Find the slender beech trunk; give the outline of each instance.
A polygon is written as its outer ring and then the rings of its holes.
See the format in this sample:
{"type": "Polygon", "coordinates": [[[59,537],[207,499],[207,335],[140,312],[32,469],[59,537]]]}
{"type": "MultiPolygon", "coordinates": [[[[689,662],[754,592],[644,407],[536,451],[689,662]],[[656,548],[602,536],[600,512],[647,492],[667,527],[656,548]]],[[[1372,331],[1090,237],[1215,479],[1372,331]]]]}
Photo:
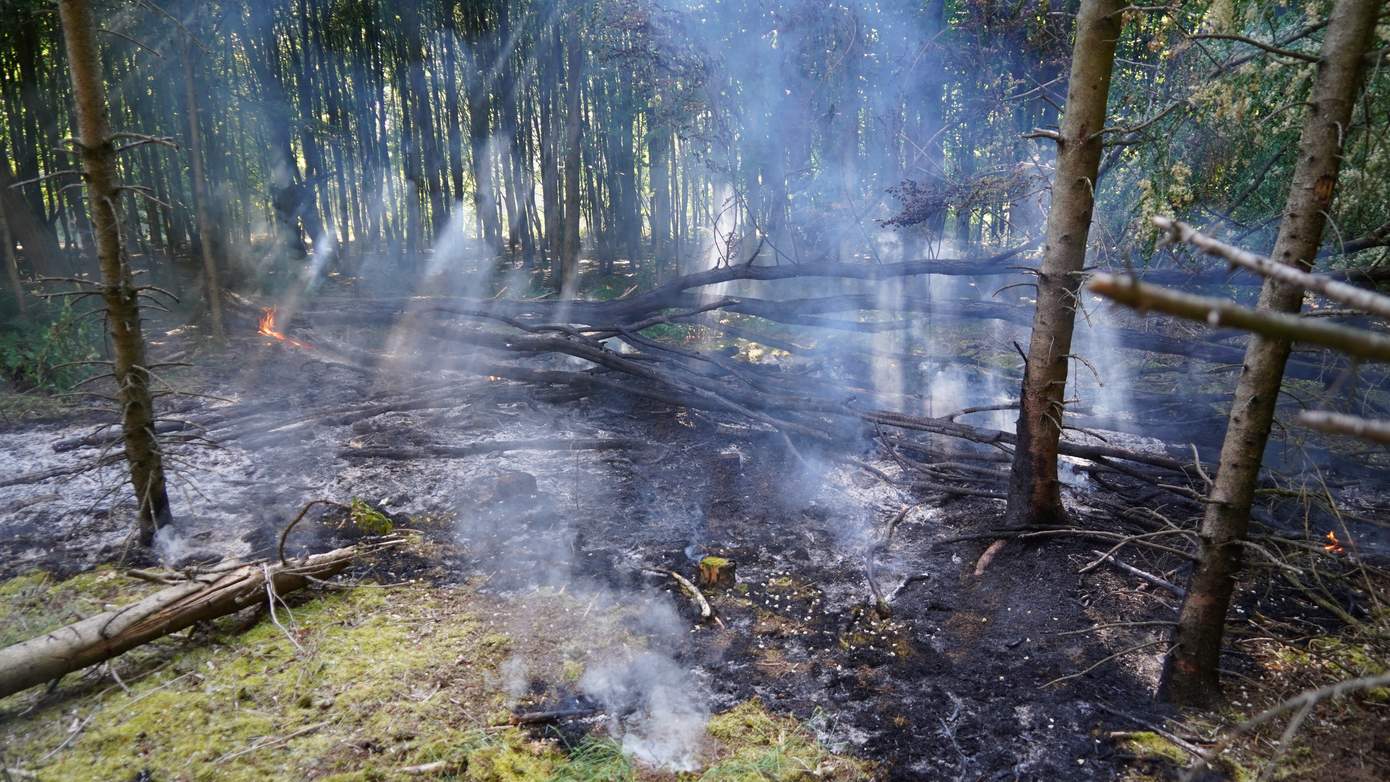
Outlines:
{"type": "Polygon", "coordinates": [[[60,0],[59,10],[74,94],[80,147],[100,271],[103,296],[113,352],[113,371],[122,413],[124,450],[139,508],[139,539],[148,546],[157,528],[172,523],[160,450],[154,436],[154,418],[137,291],[120,243],[118,204],[119,194],[95,24],[87,0],[60,0]]]}
{"type": "MultiPolygon", "coordinates": [[[[1249,342],[1231,408],[1217,474],[1212,485],[1200,532],[1199,560],[1190,581],[1160,685],[1160,697],[1184,705],[1208,705],[1220,697],[1218,668],[1224,625],[1238,572],[1259,470],[1271,428],[1281,382],[1291,347],[1289,343],[1253,334],[1249,342]]],[[[1340,168],[1343,137],[1352,114],[1380,4],[1377,0],[1339,0],[1331,13],[1300,140],[1298,158],[1272,258],[1305,271],[1311,269],[1324,230],[1340,168]]],[[[1259,309],[1291,313],[1301,310],[1304,290],[1267,279],[1259,297],[1259,309]]]]}
{"type": "Polygon", "coordinates": [[[213,249],[213,231],[207,205],[208,193],[203,157],[203,150],[199,120],[191,36],[184,32],[182,53],[185,94],[185,108],[188,124],[188,150],[198,234],[204,273],[204,283],[208,309],[209,321],[214,339],[220,342],[225,336],[222,313],[219,275],[213,249]]]}
{"type": "Polygon", "coordinates": [[[567,80],[564,177],[565,183],[564,231],[561,259],[560,287],[562,297],[573,297],[577,291],[580,244],[580,220],[581,186],[580,170],[581,152],[583,49],[578,30],[574,29],[570,34],[568,45],[566,75],[567,80]]]}
{"type": "Polygon", "coordinates": [[[1093,184],[1097,174],[1103,146],[1099,132],[1104,124],[1116,44],[1121,29],[1120,0],[1083,0],[1077,19],[1074,48],[1064,116],[1061,123],[1056,170],[1042,263],[1036,279],[1038,294],[1020,399],[1021,404],[1016,430],[1018,439],[1011,471],[1006,517],[1010,524],[1049,524],[1065,519],[1057,474],[1058,446],[1075,317],[1076,296],[1081,279],[1094,204],[1093,184]]]}

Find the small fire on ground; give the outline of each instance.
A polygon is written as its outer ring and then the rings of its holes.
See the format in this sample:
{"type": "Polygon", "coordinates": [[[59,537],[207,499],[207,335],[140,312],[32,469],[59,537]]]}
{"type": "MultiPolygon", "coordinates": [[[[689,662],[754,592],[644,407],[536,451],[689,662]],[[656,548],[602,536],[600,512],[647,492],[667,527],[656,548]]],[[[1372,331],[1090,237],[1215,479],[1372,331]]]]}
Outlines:
{"type": "Polygon", "coordinates": [[[263,308],[263,314],[259,321],[258,333],[295,347],[308,348],[307,344],[288,337],[276,329],[276,310],[272,307],[263,308]]]}
{"type": "Polygon", "coordinates": [[[1323,547],[1326,552],[1334,554],[1342,554],[1345,550],[1334,531],[1328,531],[1325,537],[1326,542],[1323,547]]]}

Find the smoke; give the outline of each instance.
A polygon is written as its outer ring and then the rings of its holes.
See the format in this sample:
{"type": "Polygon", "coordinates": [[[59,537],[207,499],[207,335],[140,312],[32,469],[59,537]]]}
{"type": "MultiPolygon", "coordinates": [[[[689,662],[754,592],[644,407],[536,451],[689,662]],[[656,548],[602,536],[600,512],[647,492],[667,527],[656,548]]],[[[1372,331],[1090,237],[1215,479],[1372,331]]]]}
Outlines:
{"type": "Polygon", "coordinates": [[[178,533],[173,525],[160,526],[153,539],[154,548],[161,563],[167,567],[173,567],[187,559],[191,555],[195,553],[195,548],[183,537],[178,533]]]}
{"type": "Polygon", "coordinates": [[[612,501],[604,492],[623,478],[605,465],[574,461],[574,456],[508,456],[511,465],[529,472],[503,471],[487,486],[464,487],[464,494],[485,499],[461,501],[454,529],[457,541],[490,573],[486,590],[503,594],[508,602],[508,635],[515,640],[511,657],[498,669],[498,684],[514,702],[541,691],[563,698],[565,665],[584,666],[576,684],[578,695],[602,709],[608,730],[626,753],[645,764],[670,771],[695,770],[708,716],[708,692],[696,675],[678,661],[691,635],[690,620],[681,616],[671,596],[637,574],[645,563],[634,553],[588,548],[581,537],[589,517],[585,508],[601,508],[612,501]]]}
{"type": "Polygon", "coordinates": [[[650,765],[674,772],[693,771],[698,768],[698,755],[705,736],[705,727],[709,714],[694,676],[669,657],[652,651],[624,649],[618,658],[589,669],[579,682],[583,693],[604,706],[610,732],[619,739],[624,752],[650,765]]]}

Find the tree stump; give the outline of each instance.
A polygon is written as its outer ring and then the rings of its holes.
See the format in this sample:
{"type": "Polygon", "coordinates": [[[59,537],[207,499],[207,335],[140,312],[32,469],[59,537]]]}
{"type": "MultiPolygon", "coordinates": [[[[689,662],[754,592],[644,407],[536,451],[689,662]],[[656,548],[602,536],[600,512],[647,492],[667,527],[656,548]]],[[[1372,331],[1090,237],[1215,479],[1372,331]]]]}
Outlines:
{"type": "Polygon", "coordinates": [[[716,556],[705,556],[700,560],[697,581],[698,585],[703,588],[725,588],[732,587],[736,582],[736,564],[733,560],[716,556]]]}

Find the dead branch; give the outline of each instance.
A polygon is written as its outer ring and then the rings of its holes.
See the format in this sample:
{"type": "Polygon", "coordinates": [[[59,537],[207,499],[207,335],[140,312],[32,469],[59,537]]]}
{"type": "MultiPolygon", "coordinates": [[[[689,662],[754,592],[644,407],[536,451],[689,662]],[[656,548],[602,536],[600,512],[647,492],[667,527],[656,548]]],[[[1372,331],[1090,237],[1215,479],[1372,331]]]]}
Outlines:
{"type": "Polygon", "coordinates": [[[1246,44],[1275,55],[1310,63],[1316,63],[1320,61],[1317,55],[1290,49],[1279,46],[1247,36],[1235,34],[1204,33],[1191,35],[1190,38],[1196,39],[1228,40],[1246,44]]]}
{"type": "Polygon", "coordinates": [[[875,573],[877,562],[877,558],[881,552],[886,550],[891,543],[895,530],[908,514],[918,506],[910,504],[904,506],[893,518],[885,529],[883,535],[870,546],[865,554],[866,579],[873,598],[875,609],[880,617],[885,619],[891,617],[891,608],[877,584],[875,573]]]}
{"type": "Polygon", "coordinates": [[[588,717],[598,714],[601,710],[595,707],[587,707],[585,708],[577,708],[518,713],[512,714],[507,721],[511,724],[519,726],[528,725],[547,724],[570,719],[576,719],[588,717]]]}
{"type": "MultiPolygon", "coordinates": [[[[277,596],[306,586],[309,578],[326,578],[346,568],[365,549],[354,545],[284,563],[226,563],[210,572],[193,572],[183,582],[161,590],[137,602],[96,615],[21,643],[0,650],[0,698],[117,656],[126,651],[199,622],[230,614],[264,600],[268,588],[277,596]]],[[[373,545],[391,545],[400,541],[390,539],[373,545]]]]}
{"type": "Polygon", "coordinates": [[[376,447],[347,448],[339,451],[337,455],[341,458],[354,459],[374,458],[392,460],[409,460],[435,458],[461,458],[480,454],[522,450],[554,451],[617,450],[642,447],[646,444],[638,440],[617,438],[542,438],[530,440],[493,441],[460,446],[428,445],[408,448],[376,447]]]}
{"type": "Polygon", "coordinates": [[[1325,433],[1351,436],[1390,446],[1390,421],[1370,419],[1327,411],[1306,411],[1298,413],[1296,420],[1299,424],[1325,433]]]}
{"type": "Polygon", "coordinates": [[[1168,740],[1198,758],[1202,756],[1203,750],[1193,743],[1154,723],[1098,702],[1097,707],[1103,711],[1130,721],[1168,740]]]}
{"type": "Polygon", "coordinates": [[[1007,543],[1006,539],[1001,538],[991,543],[984,551],[977,560],[973,570],[974,577],[978,578],[982,576],[990,565],[1007,543]]]}
{"type": "MultiPolygon", "coordinates": [[[[1390,297],[1322,275],[1308,274],[1289,265],[1275,262],[1268,258],[1222,242],[1197,231],[1187,224],[1165,217],[1153,217],[1153,223],[1167,232],[1172,240],[1189,243],[1208,253],[1263,276],[1315,292],[1329,299],[1373,315],[1390,318],[1390,297]]],[[[1385,230],[1390,230],[1388,223],[1385,230]]]]}
{"type": "Polygon", "coordinates": [[[1109,274],[1096,274],[1087,285],[1092,292],[1139,311],[1155,310],[1179,317],[1215,326],[1230,325],[1276,339],[1311,343],[1334,349],[1355,357],[1390,363],[1390,338],[1369,332],[1303,318],[1298,316],[1248,308],[1225,300],[1183,293],[1109,274]]]}
{"type": "Polygon", "coordinates": [[[1286,747],[1310,711],[1323,701],[1337,699],[1354,692],[1381,687],[1390,686],[1390,672],[1379,675],[1349,679],[1319,688],[1307,690],[1294,697],[1272,706],[1254,717],[1239,724],[1218,744],[1202,754],[1201,758],[1184,772],[1182,779],[1186,782],[1193,780],[1230,746],[1239,737],[1288,712],[1296,712],[1295,716],[1286,727],[1280,742],[1281,751],[1286,747]]]}
{"type": "Polygon", "coordinates": [[[1104,562],[1163,589],[1172,594],[1179,599],[1185,599],[1186,591],[1182,588],[1165,579],[1134,567],[1116,558],[1111,553],[1094,550],[1091,552],[1099,557],[1097,561],[1078,572],[1086,572],[1096,564],[1104,562]]]}
{"type": "Polygon", "coordinates": [[[71,476],[102,468],[122,461],[123,457],[119,456],[107,456],[92,461],[72,466],[51,468],[0,480],[0,488],[25,484],[41,482],[55,478],[71,476]]]}
{"type": "Polygon", "coordinates": [[[291,532],[307,514],[309,510],[318,505],[328,505],[351,513],[351,507],[328,499],[315,499],[305,504],[294,518],[282,529],[277,542],[277,558],[282,565],[286,564],[285,551],[286,542],[291,532]]]}
{"type": "Polygon", "coordinates": [[[1039,689],[1044,689],[1066,681],[1084,676],[1107,662],[1132,653],[1156,646],[1166,644],[1167,640],[1161,639],[1138,644],[1132,646],[1103,657],[1080,671],[1055,678],[1041,685],[1039,689]]]}
{"type": "Polygon", "coordinates": [[[664,576],[674,580],[691,599],[699,609],[701,621],[707,621],[714,616],[712,607],[699,588],[691,581],[673,570],[654,568],[641,568],[644,573],[664,576]]]}

